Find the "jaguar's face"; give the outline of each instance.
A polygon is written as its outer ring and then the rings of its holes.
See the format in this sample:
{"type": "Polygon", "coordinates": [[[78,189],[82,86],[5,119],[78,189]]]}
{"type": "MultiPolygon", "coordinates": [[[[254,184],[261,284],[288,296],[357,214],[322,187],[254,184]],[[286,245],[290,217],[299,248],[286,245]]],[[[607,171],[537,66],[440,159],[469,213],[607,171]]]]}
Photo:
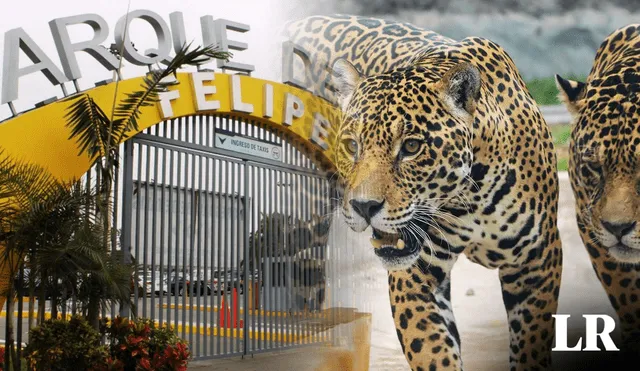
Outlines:
{"type": "MultiPolygon", "coordinates": [[[[578,213],[580,219],[590,232],[592,240],[608,250],[609,254],[619,261],[633,263],[640,263],[640,229],[637,224],[640,220],[640,169],[638,163],[637,152],[625,144],[627,140],[611,138],[604,140],[608,143],[616,143],[616,146],[627,148],[607,148],[601,143],[591,143],[586,146],[578,145],[586,141],[579,138],[575,143],[575,151],[574,160],[576,165],[576,170],[573,176],[574,187],[579,190],[582,200],[578,213]],[[633,156],[630,161],[626,161],[618,156],[633,156]]],[[[603,129],[598,129],[594,136],[599,136],[603,129]]]]}
{"type": "Polygon", "coordinates": [[[341,94],[342,119],[340,130],[338,151],[338,169],[346,184],[342,207],[342,212],[349,226],[359,233],[371,226],[371,241],[376,253],[388,270],[407,268],[414,263],[429,240],[429,230],[438,230],[439,209],[455,196],[466,181],[471,169],[472,155],[472,131],[473,113],[479,94],[480,83],[479,74],[475,68],[467,64],[454,67],[441,79],[435,82],[426,78],[427,71],[420,67],[412,67],[364,79],[345,61],[336,71],[339,77],[336,84],[341,94]]]}
{"type": "Polygon", "coordinates": [[[635,108],[640,106],[635,94],[628,95],[619,94],[622,88],[629,89],[622,84],[612,91],[596,81],[587,86],[581,83],[572,82],[559,78],[558,83],[566,103],[570,104],[575,120],[570,148],[570,174],[573,188],[576,192],[578,217],[586,232],[587,243],[596,243],[607,250],[609,255],[620,262],[640,263],[640,155],[638,151],[640,143],[640,116],[635,108]],[[575,87],[579,91],[572,91],[571,86],[575,87]]]}

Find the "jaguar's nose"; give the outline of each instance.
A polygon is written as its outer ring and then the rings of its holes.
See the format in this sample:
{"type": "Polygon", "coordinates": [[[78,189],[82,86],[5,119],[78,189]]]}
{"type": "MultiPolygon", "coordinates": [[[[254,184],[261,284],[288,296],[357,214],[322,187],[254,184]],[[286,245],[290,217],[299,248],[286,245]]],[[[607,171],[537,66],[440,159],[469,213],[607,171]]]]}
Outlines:
{"type": "Polygon", "coordinates": [[[382,208],[385,200],[381,201],[367,199],[353,199],[349,201],[355,212],[365,219],[368,223],[382,208]]]}
{"type": "Polygon", "coordinates": [[[632,231],[636,224],[636,222],[618,223],[614,223],[602,220],[601,221],[603,227],[617,238],[619,239],[627,234],[632,231]]]}

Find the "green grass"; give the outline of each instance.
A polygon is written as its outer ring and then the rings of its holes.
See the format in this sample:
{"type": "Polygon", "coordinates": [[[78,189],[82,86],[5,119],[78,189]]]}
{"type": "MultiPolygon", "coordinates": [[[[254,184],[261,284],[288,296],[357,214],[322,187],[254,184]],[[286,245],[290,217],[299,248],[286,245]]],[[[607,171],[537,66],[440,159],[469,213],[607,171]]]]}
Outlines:
{"type": "MultiPolygon", "coordinates": [[[[534,79],[526,82],[527,87],[536,102],[540,105],[557,105],[562,103],[557,99],[558,92],[554,77],[534,79]]],[[[567,79],[582,81],[585,81],[586,77],[584,76],[579,76],[567,75],[569,76],[562,76],[567,79]]]]}
{"type": "Polygon", "coordinates": [[[570,139],[571,131],[571,126],[568,124],[564,124],[562,125],[553,125],[550,127],[552,134],[553,139],[557,154],[558,168],[559,171],[564,171],[568,170],[568,148],[570,139]]]}
{"type": "MultiPolygon", "coordinates": [[[[557,105],[562,104],[557,97],[558,93],[554,77],[535,79],[526,82],[527,88],[538,105],[557,105]]],[[[557,151],[558,171],[564,171],[568,170],[568,149],[571,132],[571,127],[568,123],[564,125],[553,125],[550,127],[553,139],[557,151]]],[[[582,76],[573,76],[570,75],[562,77],[573,80],[585,81],[586,77],[582,76]]]]}
{"type": "Polygon", "coordinates": [[[544,79],[535,79],[530,81],[526,83],[529,90],[535,101],[540,105],[556,105],[561,103],[557,98],[558,91],[555,84],[554,78],[546,78],[544,79]]]}
{"type": "Polygon", "coordinates": [[[571,132],[571,126],[567,124],[560,125],[551,125],[550,127],[555,146],[568,146],[570,138],[571,132]]]}
{"type": "MultiPolygon", "coordinates": [[[[538,105],[556,105],[563,104],[557,99],[558,91],[553,76],[548,78],[534,79],[526,82],[528,88],[531,94],[538,105]]],[[[550,127],[554,143],[557,153],[557,163],[559,172],[568,170],[568,149],[571,132],[571,127],[568,123],[563,125],[553,125],[550,127]]],[[[570,80],[586,81],[584,76],[569,76],[562,76],[570,80]]]]}
{"type": "Polygon", "coordinates": [[[559,171],[568,171],[568,159],[559,157],[557,163],[558,172],[559,171]]]}

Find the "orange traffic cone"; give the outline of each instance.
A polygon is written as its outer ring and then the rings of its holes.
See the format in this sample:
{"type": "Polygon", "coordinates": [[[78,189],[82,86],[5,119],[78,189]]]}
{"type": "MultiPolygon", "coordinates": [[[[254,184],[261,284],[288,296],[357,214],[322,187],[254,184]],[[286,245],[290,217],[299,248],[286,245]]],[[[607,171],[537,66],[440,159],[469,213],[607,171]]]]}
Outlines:
{"type": "MultiPolygon", "coordinates": [[[[238,308],[238,299],[237,290],[235,287],[233,290],[232,304],[233,328],[238,328],[238,321],[237,317],[239,313],[238,308]]],[[[243,320],[240,320],[240,328],[243,328],[243,320]]]]}
{"type": "Polygon", "coordinates": [[[224,328],[228,328],[230,324],[230,312],[228,307],[225,302],[224,296],[223,295],[221,304],[219,310],[220,315],[219,316],[219,327],[224,328]]]}

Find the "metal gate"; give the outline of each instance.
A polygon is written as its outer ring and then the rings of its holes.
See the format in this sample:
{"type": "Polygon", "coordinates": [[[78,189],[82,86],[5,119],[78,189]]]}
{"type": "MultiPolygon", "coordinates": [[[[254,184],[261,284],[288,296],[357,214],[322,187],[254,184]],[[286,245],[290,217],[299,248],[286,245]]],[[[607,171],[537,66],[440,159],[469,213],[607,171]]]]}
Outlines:
{"type": "Polygon", "coordinates": [[[331,191],[328,183],[285,134],[266,129],[263,125],[229,116],[193,116],[163,122],[146,130],[125,143],[123,184],[122,247],[137,266],[133,314],[156,319],[158,323],[173,326],[179,336],[189,341],[194,358],[249,354],[328,341],[315,320],[326,298],[326,238],[329,227],[326,222],[331,191]],[[227,141],[234,140],[238,150],[229,150],[227,141]]]}

